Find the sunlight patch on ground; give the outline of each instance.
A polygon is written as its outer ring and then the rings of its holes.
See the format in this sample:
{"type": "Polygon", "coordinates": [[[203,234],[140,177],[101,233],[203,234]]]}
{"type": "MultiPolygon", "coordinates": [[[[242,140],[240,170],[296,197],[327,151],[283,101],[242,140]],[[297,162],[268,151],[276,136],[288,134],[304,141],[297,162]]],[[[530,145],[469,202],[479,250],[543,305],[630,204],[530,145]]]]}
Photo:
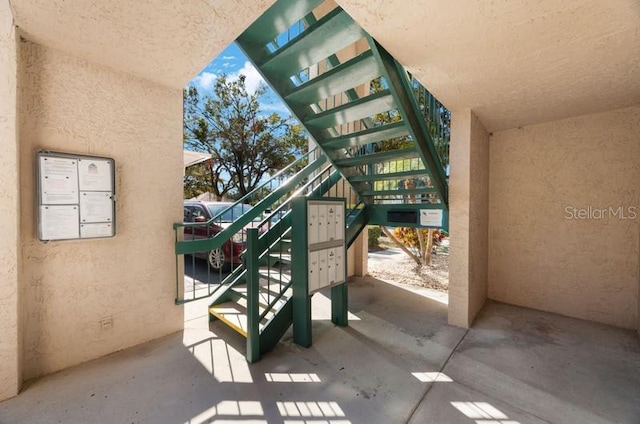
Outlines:
{"type": "Polygon", "coordinates": [[[321,381],[317,374],[313,373],[265,373],[265,377],[268,382],[285,382],[302,383],[317,382],[321,382],[321,381]]]}
{"type": "Polygon", "coordinates": [[[344,417],[345,414],[337,403],[338,402],[288,402],[275,402],[282,417],[306,417],[310,418],[317,417],[344,417]]]}
{"type": "Polygon", "coordinates": [[[218,339],[209,339],[202,342],[187,347],[189,351],[218,382],[252,383],[253,381],[249,368],[244,355],[229,345],[224,340],[218,339]]]}
{"type": "MultiPolygon", "coordinates": [[[[326,295],[322,292],[316,292],[312,298],[312,320],[331,320],[331,299],[326,295]]],[[[348,311],[348,321],[360,321],[359,317],[348,311]]]]}
{"type": "Polygon", "coordinates": [[[187,421],[183,424],[194,424],[215,423],[219,424],[226,423],[236,423],[241,422],[245,424],[258,424],[267,423],[267,421],[260,418],[264,416],[263,407],[259,401],[242,401],[226,400],[220,402],[216,405],[206,410],[187,421]],[[236,419],[227,420],[223,417],[246,417],[246,420],[239,421],[236,419]],[[219,416],[222,419],[212,419],[219,416]]]}
{"type": "Polygon", "coordinates": [[[509,420],[509,417],[489,403],[485,402],[451,402],[452,406],[453,406],[469,418],[475,420],[476,424],[521,424],[518,422],[513,420],[509,420]]]}
{"type": "Polygon", "coordinates": [[[444,374],[439,372],[413,372],[412,375],[422,382],[454,382],[451,378],[444,374]]]}

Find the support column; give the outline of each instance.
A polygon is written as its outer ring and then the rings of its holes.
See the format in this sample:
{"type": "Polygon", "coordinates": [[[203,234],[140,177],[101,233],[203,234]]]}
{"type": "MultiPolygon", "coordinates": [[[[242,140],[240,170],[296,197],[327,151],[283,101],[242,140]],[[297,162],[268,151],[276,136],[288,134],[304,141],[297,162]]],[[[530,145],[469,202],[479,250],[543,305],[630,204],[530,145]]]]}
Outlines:
{"type": "Polygon", "coordinates": [[[0,65],[0,243],[0,401],[17,395],[21,385],[21,350],[19,324],[19,222],[19,194],[18,162],[17,107],[17,48],[16,31],[10,6],[8,0],[0,0],[0,65]]]}
{"type": "Polygon", "coordinates": [[[368,232],[366,227],[358,237],[351,247],[354,251],[353,259],[354,261],[354,276],[366,276],[368,272],[368,232]]]}
{"type": "Polygon", "coordinates": [[[469,327],[487,299],[489,200],[489,135],[479,120],[470,109],[453,112],[450,155],[451,173],[449,188],[450,198],[450,236],[449,309],[448,320],[451,325],[469,327]]]}

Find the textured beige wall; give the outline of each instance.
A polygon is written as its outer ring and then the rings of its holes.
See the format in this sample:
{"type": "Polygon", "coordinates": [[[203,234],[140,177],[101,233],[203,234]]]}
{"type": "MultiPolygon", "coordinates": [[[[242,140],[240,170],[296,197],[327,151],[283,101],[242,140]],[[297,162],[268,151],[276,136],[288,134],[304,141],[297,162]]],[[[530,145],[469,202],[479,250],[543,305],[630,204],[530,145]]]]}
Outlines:
{"type": "Polygon", "coordinates": [[[19,266],[18,243],[19,214],[18,205],[18,155],[16,109],[17,62],[16,57],[16,34],[11,11],[7,0],[0,0],[0,167],[1,171],[0,176],[0,400],[16,395],[20,385],[20,351],[18,314],[19,296],[18,273],[19,266]]]}
{"type": "Polygon", "coordinates": [[[24,379],[48,373],[179,330],[183,323],[182,308],[174,305],[175,262],[172,223],[182,219],[182,90],[168,88],[28,42],[22,42],[20,49],[20,140],[22,239],[22,272],[24,324],[24,379]],[[112,239],[42,243],[37,240],[34,225],[34,154],[37,148],[114,157],[116,163],[117,235],[112,239]],[[113,328],[101,329],[101,317],[113,318],[113,328]]]}
{"type": "Polygon", "coordinates": [[[496,300],[628,328],[637,326],[639,242],[638,219],[622,219],[592,211],[620,207],[627,218],[640,213],[640,106],[494,133],[491,141],[490,238],[489,297],[496,300]],[[595,219],[567,219],[581,215],[595,219]],[[585,212],[573,212],[573,207],[585,209],[585,212]]]}
{"type": "Polygon", "coordinates": [[[450,212],[451,245],[449,279],[449,324],[465,327],[470,326],[487,298],[488,229],[489,177],[489,135],[478,118],[470,109],[453,112],[451,143],[450,212]]]}

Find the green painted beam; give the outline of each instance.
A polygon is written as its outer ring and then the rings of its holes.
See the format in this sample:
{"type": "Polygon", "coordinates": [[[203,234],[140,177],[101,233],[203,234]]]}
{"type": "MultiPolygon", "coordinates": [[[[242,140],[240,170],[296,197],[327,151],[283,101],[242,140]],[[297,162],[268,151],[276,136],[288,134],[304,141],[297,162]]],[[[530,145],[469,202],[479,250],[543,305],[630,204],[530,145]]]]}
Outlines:
{"type": "Polygon", "coordinates": [[[371,206],[365,206],[353,215],[346,216],[348,220],[347,224],[346,235],[347,248],[349,248],[355,241],[359,235],[367,225],[368,221],[368,208],[371,206]]]}
{"type": "Polygon", "coordinates": [[[404,159],[402,158],[416,157],[418,152],[413,148],[407,148],[403,149],[400,149],[358,156],[334,160],[338,166],[355,166],[367,164],[373,164],[389,160],[404,159]]]}
{"type": "Polygon", "coordinates": [[[367,83],[381,74],[382,70],[381,64],[377,61],[370,50],[318,76],[296,88],[292,93],[282,95],[287,101],[307,105],[313,104],[337,94],[339,94],[362,84],[367,83]]]}
{"type": "Polygon", "coordinates": [[[319,128],[329,128],[361,119],[370,117],[376,114],[388,111],[394,108],[394,99],[389,90],[387,90],[371,95],[356,100],[333,108],[314,115],[303,120],[303,124],[319,128]]]}
{"type": "Polygon", "coordinates": [[[413,90],[406,72],[398,62],[380,45],[368,35],[369,42],[373,52],[385,66],[385,78],[391,89],[398,110],[410,129],[412,137],[416,142],[417,149],[432,177],[432,182],[445,206],[448,207],[448,187],[445,173],[430,135],[424,119],[421,115],[419,106],[413,94],[413,90]]]}
{"type": "Polygon", "coordinates": [[[337,149],[353,147],[358,147],[384,140],[407,136],[409,132],[404,122],[401,121],[371,128],[361,131],[323,141],[321,147],[324,149],[337,149]]]}
{"type": "Polygon", "coordinates": [[[359,182],[364,182],[379,181],[401,179],[405,179],[409,177],[428,176],[428,172],[424,169],[419,169],[417,170],[413,170],[401,172],[372,174],[370,175],[360,175],[347,178],[350,183],[359,182]]]}
{"type": "Polygon", "coordinates": [[[410,204],[378,204],[369,207],[369,225],[401,226],[404,227],[422,227],[419,223],[420,210],[432,210],[439,209],[443,210],[444,225],[439,228],[448,228],[448,212],[443,204],[417,203],[412,203],[410,204]],[[391,211],[413,211],[417,212],[416,222],[410,223],[402,222],[404,223],[392,222],[388,221],[388,212],[391,211]]]}
{"type": "Polygon", "coordinates": [[[365,33],[353,20],[350,16],[340,8],[336,8],[285,46],[272,54],[265,62],[258,65],[265,74],[278,78],[287,78],[313,65],[364,37],[365,33]]]}

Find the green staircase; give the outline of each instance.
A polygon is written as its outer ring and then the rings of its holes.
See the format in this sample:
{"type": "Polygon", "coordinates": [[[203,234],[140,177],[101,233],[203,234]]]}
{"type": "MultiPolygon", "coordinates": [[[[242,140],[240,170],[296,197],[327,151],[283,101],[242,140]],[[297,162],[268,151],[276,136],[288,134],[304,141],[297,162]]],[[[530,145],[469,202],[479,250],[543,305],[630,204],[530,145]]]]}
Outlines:
{"type": "Polygon", "coordinates": [[[367,205],[413,204],[412,209],[448,209],[448,192],[441,145],[449,140],[438,132],[442,126],[440,105],[404,69],[387,51],[374,40],[343,10],[332,2],[317,0],[279,0],[238,37],[236,42],[305,128],[336,169],[348,180],[367,205]]]}
{"type": "Polygon", "coordinates": [[[188,239],[185,227],[214,225],[233,205],[206,223],[175,223],[177,270],[183,260],[193,272],[197,267],[196,258],[233,240],[242,243],[245,249],[242,263],[225,274],[207,269],[188,279],[176,274],[176,304],[210,297],[209,317],[211,321],[221,320],[247,339],[246,358],[252,362],[274,347],[293,322],[291,259],[292,199],[302,196],[346,198],[346,246],[351,245],[368,224],[421,227],[420,213],[425,210],[442,209],[445,227],[448,204],[447,177],[442,164],[448,162],[448,111],[343,10],[334,3],[317,0],[279,0],[236,39],[237,43],[311,136],[317,148],[267,181],[236,203],[254,205],[249,212],[238,217],[220,233],[204,239],[188,239]]]}
{"type": "Polygon", "coordinates": [[[350,185],[335,169],[318,150],[314,150],[291,165],[224,210],[207,222],[173,224],[176,235],[176,268],[180,269],[180,261],[191,263],[191,270],[206,268],[199,279],[176,276],[176,304],[182,304],[206,298],[210,299],[209,315],[211,321],[219,320],[225,323],[247,339],[247,360],[256,361],[261,354],[273,348],[292,323],[291,241],[290,236],[292,224],[291,205],[293,199],[300,196],[317,197],[327,196],[347,198],[347,245],[351,244],[366,225],[366,208],[350,185]],[[228,272],[212,271],[205,260],[197,260],[206,252],[219,248],[230,239],[245,246],[243,264],[237,265],[228,272]],[[211,227],[217,224],[222,226],[221,218],[228,215],[239,204],[254,204],[253,208],[246,213],[237,217],[222,231],[206,239],[188,238],[185,227],[211,227]],[[289,175],[292,169],[303,168],[293,175],[289,175]]]}

